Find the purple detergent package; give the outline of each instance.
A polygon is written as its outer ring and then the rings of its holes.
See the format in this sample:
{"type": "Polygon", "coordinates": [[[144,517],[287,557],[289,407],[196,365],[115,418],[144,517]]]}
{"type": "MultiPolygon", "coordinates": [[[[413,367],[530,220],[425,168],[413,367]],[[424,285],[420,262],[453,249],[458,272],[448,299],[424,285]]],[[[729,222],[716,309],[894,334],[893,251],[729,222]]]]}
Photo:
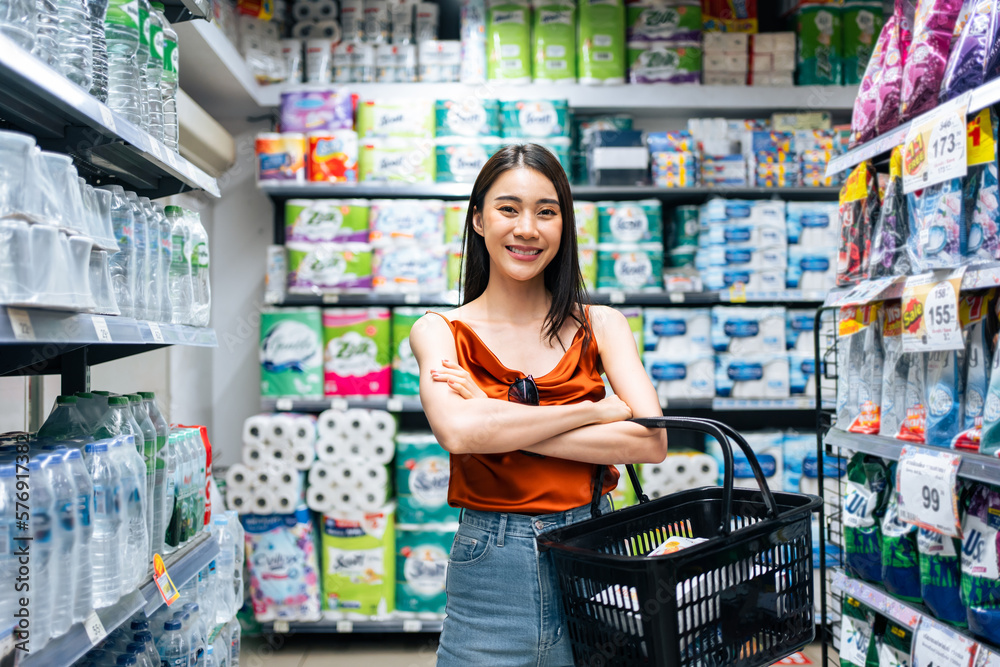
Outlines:
{"type": "Polygon", "coordinates": [[[954,27],[961,9],[961,0],[920,0],[915,13],[914,36],[907,55],[903,75],[901,99],[901,120],[909,120],[937,105],[942,80],[950,51],[954,27]]]}
{"type": "Polygon", "coordinates": [[[892,153],[890,160],[890,179],[883,196],[883,204],[873,232],[870,259],[870,278],[876,278],[899,275],[907,275],[911,273],[910,259],[906,249],[909,233],[909,228],[906,211],[906,197],[903,191],[901,175],[902,153],[898,146],[892,153]]]}
{"type": "Polygon", "coordinates": [[[352,94],[343,89],[331,89],[319,91],[300,91],[284,92],[281,96],[280,124],[282,132],[300,132],[346,130],[353,130],[353,103],[352,94]]]}
{"type": "Polygon", "coordinates": [[[876,134],[883,134],[900,125],[900,102],[903,72],[905,67],[905,58],[913,38],[914,5],[908,0],[896,0],[894,13],[892,18],[895,23],[887,45],[880,83],[876,96],[876,134]]]}
{"type": "Polygon", "coordinates": [[[890,42],[897,30],[896,17],[891,15],[886,21],[878,37],[873,51],[866,68],[853,109],[852,120],[851,145],[858,145],[872,139],[876,133],[876,115],[879,91],[882,87],[883,69],[890,42]]]}
{"type": "Polygon", "coordinates": [[[956,97],[984,83],[986,63],[989,49],[998,38],[994,31],[997,26],[996,17],[1000,10],[1000,5],[993,0],[965,0],[962,13],[967,15],[966,21],[958,38],[954,44],[946,67],[940,93],[940,101],[945,101],[956,97]]]}
{"type": "Polygon", "coordinates": [[[986,62],[984,69],[986,81],[1000,77],[1000,12],[994,12],[991,21],[990,34],[993,35],[993,41],[989,45],[986,62]]]}

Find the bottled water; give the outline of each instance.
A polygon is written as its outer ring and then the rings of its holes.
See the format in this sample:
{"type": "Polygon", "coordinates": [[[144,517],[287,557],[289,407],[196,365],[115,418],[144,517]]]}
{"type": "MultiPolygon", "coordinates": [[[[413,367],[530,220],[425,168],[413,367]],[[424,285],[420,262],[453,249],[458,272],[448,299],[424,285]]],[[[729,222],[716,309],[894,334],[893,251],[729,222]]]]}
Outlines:
{"type": "Polygon", "coordinates": [[[196,584],[197,598],[206,619],[214,619],[217,602],[213,596],[214,591],[212,587],[212,574],[214,566],[214,560],[211,564],[206,566],[200,570],[196,578],[196,584]]]}
{"type": "Polygon", "coordinates": [[[126,195],[135,221],[134,234],[136,253],[136,274],[134,298],[135,310],[134,318],[147,320],[154,319],[153,315],[155,311],[150,290],[150,268],[149,261],[150,255],[148,223],[137,196],[134,192],[128,191],[126,195]]]}
{"type": "Polygon", "coordinates": [[[86,444],[85,450],[88,473],[93,485],[93,534],[91,543],[93,564],[93,600],[95,608],[103,608],[115,603],[120,597],[123,575],[122,553],[119,544],[119,536],[123,522],[121,511],[122,484],[119,469],[110,456],[109,439],[86,444]]]}
{"type": "Polygon", "coordinates": [[[147,571],[148,535],[146,531],[145,488],[145,473],[140,456],[135,449],[133,437],[125,436],[113,440],[111,446],[112,457],[122,472],[122,485],[125,502],[123,508],[126,528],[123,543],[123,562],[125,566],[125,592],[139,586],[147,571]]]}
{"type": "Polygon", "coordinates": [[[215,598],[218,602],[214,623],[219,624],[228,622],[236,613],[233,583],[236,559],[236,546],[233,534],[229,528],[229,517],[223,514],[214,519],[215,526],[214,535],[219,544],[220,550],[215,560],[216,564],[216,587],[215,598]]]}
{"type": "MultiPolygon", "coordinates": [[[[16,501],[15,497],[16,489],[15,465],[11,463],[2,463],[0,467],[0,579],[4,582],[14,582],[18,571],[18,562],[14,555],[16,547],[13,538],[16,534],[16,501]]],[[[18,595],[13,584],[9,583],[0,587],[0,617],[11,620],[15,611],[18,595]]]]}
{"type": "Polygon", "coordinates": [[[64,76],[81,87],[85,91],[89,91],[92,81],[92,48],[88,13],[84,0],[57,0],[58,20],[58,48],[59,68],[64,76]]]}
{"type": "Polygon", "coordinates": [[[0,32],[12,40],[26,51],[32,51],[35,42],[37,6],[34,0],[0,0],[0,32]]]}
{"type": "Polygon", "coordinates": [[[138,83],[140,106],[140,124],[141,128],[148,131],[149,127],[149,95],[147,79],[147,68],[150,55],[149,38],[149,15],[151,8],[148,0],[138,0],[138,13],[139,43],[136,55],[136,63],[139,75],[138,83]]]}
{"type": "Polygon", "coordinates": [[[29,470],[31,490],[30,534],[32,538],[31,545],[31,569],[28,582],[28,607],[31,623],[29,642],[29,650],[35,651],[41,648],[52,635],[53,587],[48,584],[53,581],[54,519],[54,495],[51,487],[42,471],[42,457],[36,456],[29,461],[29,470]]]}
{"type": "MultiPolygon", "coordinates": [[[[78,564],[75,560],[78,525],[78,500],[72,476],[64,461],[65,451],[58,451],[49,454],[43,458],[41,468],[46,484],[52,489],[53,503],[52,558],[48,581],[44,585],[52,589],[52,636],[57,637],[68,631],[73,621],[73,609],[76,581],[74,567],[78,564]],[[59,585],[52,585],[48,582],[59,582],[59,585]]],[[[36,483],[33,476],[31,483],[36,483]]]]}
{"type": "Polygon", "coordinates": [[[193,484],[193,504],[194,508],[192,538],[204,528],[205,524],[207,483],[208,483],[207,472],[208,461],[207,456],[207,451],[202,438],[200,429],[196,428],[188,429],[189,446],[194,453],[196,463],[193,484]]]}
{"type": "Polygon", "coordinates": [[[94,431],[94,437],[98,439],[110,439],[122,435],[136,435],[141,440],[142,434],[131,415],[128,398],[121,396],[108,397],[108,408],[96,425],[94,431]]]}
{"type": "MultiPolygon", "coordinates": [[[[153,203],[154,216],[159,228],[160,249],[158,274],[160,283],[159,290],[161,297],[160,308],[162,322],[171,323],[173,310],[169,282],[169,275],[172,256],[172,226],[166,217],[164,207],[157,203],[153,203]]],[[[158,34],[162,35],[162,31],[158,34]]]]}
{"type": "Polygon", "coordinates": [[[162,4],[158,8],[163,26],[164,45],[163,50],[163,73],[160,81],[163,114],[164,142],[167,147],[177,152],[179,137],[176,94],[178,86],[178,64],[179,60],[177,36],[164,17],[162,11],[162,4]]]}
{"type": "Polygon", "coordinates": [[[239,663],[239,658],[241,646],[241,626],[238,620],[234,618],[229,624],[230,630],[230,644],[231,648],[230,657],[230,667],[238,667],[239,663]]]}
{"type": "Polygon", "coordinates": [[[59,21],[57,0],[36,0],[35,8],[36,16],[36,27],[34,43],[32,53],[41,60],[53,68],[58,68],[58,53],[59,21]]]}
{"type": "Polygon", "coordinates": [[[165,210],[166,216],[171,225],[172,253],[169,274],[169,289],[172,308],[172,321],[176,324],[190,324],[192,320],[193,285],[191,259],[191,233],[183,208],[176,206],[168,206],[165,210]]]}
{"type": "Polygon", "coordinates": [[[153,511],[152,520],[151,549],[153,553],[163,553],[165,531],[167,514],[166,493],[166,455],[164,451],[169,433],[169,425],[157,406],[153,392],[139,392],[143,399],[144,406],[154,427],[156,435],[155,458],[147,464],[152,472],[152,487],[151,504],[153,511]]]}
{"type": "Polygon", "coordinates": [[[163,31],[163,16],[153,8],[149,13],[148,24],[148,36],[150,55],[147,65],[147,89],[149,113],[149,131],[156,139],[163,140],[163,120],[161,82],[163,67],[163,48],[164,44],[163,31]]]}
{"type": "Polygon", "coordinates": [[[140,394],[133,394],[128,396],[133,417],[136,421],[143,435],[143,449],[141,453],[144,463],[146,491],[146,526],[147,532],[150,536],[150,550],[147,556],[150,563],[152,559],[153,501],[157,435],[155,427],[148,413],[145,401],[140,394]]]}
{"type": "Polygon", "coordinates": [[[78,397],[70,395],[59,395],[56,400],[56,404],[46,420],[39,429],[37,435],[38,439],[49,439],[57,441],[88,438],[90,434],[85,421],[77,407],[78,397]]]}
{"type": "Polygon", "coordinates": [[[194,667],[198,664],[197,657],[198,647],[191,626],[191,615],[183,610],[177,610],[172,619],[181,623],[181,632],[185,639],[189,650],[189,664],[194,667]]]}
{"type": "Polygon", "coordinates": [[[195,657],[195,664],[201,665],[203,660],[208,641],[209,632],[204,618],[200,615],[200,606],[196,603],[184,603],[182,609],[190,615],[190,627],[192,638],[192,643],[194,648],[193,653],[195,657]]]}
{"type": "Polygon", "coordinates": [[[130,204],[121,185],[112,185],[105,188],[112,193],[112,218],[113,228],[119,251],[109,258],[110,271],[115,297],[122,315],[126,317],[135,317],[134,296],[136,292],[136,274],[135,221],[130,204]]]}
{"type": "Polygon", "coordinates": [[[214,645],[208,645],[204,658],[199,667],[217,667],[218,663],[216,661],[214,653],[214,645]]]}
{"type": "Polygon", "coordinates": [[[92,63],[93,77],[90,92],[91,96],[102,102],[107,102],[108,94],[108,61],[107,46],[105,34],[105,18],[108,7],[108,0],[87,0],[88,15],[92,49],[92,63]]]}
{"type": "Polygon", "coordinates": [[[147,309],[148,319],[156,321],[164,321],[162,309],[162,288],[166,285],[161,283],[159,270],[161,259],[162,246],[160,240],[160,227],[150,200],[146,197],[139,197],[138,201],[146,221],[146,231],[148,274],[147,309]]]}
{"type": "Polygon", "coordinates": [[[238,512],[233,511],[224,512],[229,519],[229,528],[233,535],[236,549],[235,554],[235,565],[233,586],[235,603],[234,614],[242,607],[244,598],[243,577],[243,568],[245,560],[245,532],[239,520],[238,512]]]}
{"type": "Polygon", "coordinates": [[[192,315],[193,325],[203,327],[208,326],[210,318],[211,299],[209,265],[210,261],[208,238],[205,229],[200,220],[200,215],[195,212],[190,212],[190,220],[192,251],[191,256],[192,260],[193,300],[192,315]]]}
{"type": "Polygon", "coordinates": [[[105,19],[105,33],[108,57],[108,106],[119,113],[127,120],[137,126],[141,126],[140,112],[139,77],[136,60],[139,44],[139,9],[138,0],[110,0],[105,19]]]}
{"type": "Polygon", "coordinates": [[[163,504],[164,509],[162,529],[163,549],[164,554],[172,553],[176,548],[176,543],[170,543],[170,532],[176,507],[178,466],[175,444],[176,436],[170,433],[167,440],[167,446],[161,450],[160,458],[163,464],[164,474],[163,504]]]}
{"type": "Polygon", "coordinates": [[[73,622],[83,622],[94,607],[93,590],[92,582],[93,578],[92,542],[93,538],[92,503],[94,491],[93,486],[80,450],[71,447],[66,453],[65,460],[73,481],[77,502],[77,537],[73,559],[76,568],[73,604],[73,622]]]}
{"type": "Polygon", "coordinates": [[[186,495],[188,486],[190,482],[190,467],[188,463],[186,448],[183,444],[181,434],[173,431],[168,438],[168,448],[173,454],[174,469],[173,482],[173,503],[166,534],[166,543],[172,550],[180,546],[183,537],[184,517],[184,511],[187,501],[186,495]]]}
{"type": "Polygon", "coordinates": [[[135,633],[134,638],[138,641],[142,641],[144,646],[144,652],[149,663],[155,667],[159,667],[159,656],[157,652],[153,636],[148,629],[135,633]]]}
{"type": "Polygon", "coordinates": [[[115,667],[137,667],[137,661],[135,656],[130,654],[125,655],[119,655],[114,663],[115,667]]]}

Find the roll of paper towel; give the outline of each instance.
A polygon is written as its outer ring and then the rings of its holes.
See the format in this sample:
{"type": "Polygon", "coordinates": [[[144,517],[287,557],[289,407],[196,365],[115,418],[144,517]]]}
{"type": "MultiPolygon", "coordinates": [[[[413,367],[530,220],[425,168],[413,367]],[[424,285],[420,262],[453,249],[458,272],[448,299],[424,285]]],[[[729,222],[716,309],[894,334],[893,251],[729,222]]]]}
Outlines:
{"type": "Polygon", "coordinates": [[[315,511],[322,512],[327,512],[334,509],[336,497],[333,491],[324,487],[313,486],[308,489],[306,497],[306,503],[309,508],[315,511]]]}
{"type": "Polygon", "coordinates": [[[290,442],[294,448],[302,445],[310,447],[314,444],[317,436],[316,419],[313,415],[295,415],[292,419],[293,425],[290,437],[290,442]]]}
{"type": "Polygon", "coordinates": [[[251,469],[256,469],[261,467],[267,462],[271,460],[269,455],[268,448],[261,443],[249,443],[244,445],[242,453],[242,459],[244,464],[251,469]]]}
{"type": "Polygon", "coordinates": [[[288,489],[295,492],[300,485],[300,479],[296,470],[286,467],[277,471],[271,478],[271,482],[272,488],[276,490],[283,489],[288,489]]]}
{"type": "Polygon", "coordinates": [[[335,464],[345,460],[350,456],[348,443],[341,438],[335,436],[329,439],[325,436],[317,442],[316,449],[316,456],[319,461],[335,464]]]}
{"type": "Polygon", "coordinates": [[[345,420],[345,432],[348,436],[357,435],[363,435],[372,428],[372,417],[369,411],[362,409],[350,409],[344,412],[345,420]]]}
{"type": "Polygon", "coordinates": [[[290,449],[287,443],[271,445],[267,450],[270,456],[270,462],[281,465],[284,465],[290,455],[290,449]]]}
{"type": "Polygon", "coordinates": [[[336,477],[336,467],[332,464],[321,461],[317,461],[311,467],[308,474],[308,481],[311,486],[332,488],[336,477]]]}
{"type": "Polygon", "coordinates": [[[265,434],[270,424],[269,415],[263,414],[260,414],[249,417],[244,421],[243,430],[243,444],[258,443],[262,443],[265,438],[265,434]]]}
{"type": "Polygon", "coordinates": [[[275,513],[284,514],[288,514],[293,513],[299,501],[299,496],[295,494],[284,492],[275,494],[274,499],[275,513]]]}
{"type": "Polygon", "coordinates": [[[271,468],[262,468],[255,471],[255,478],[253,484],[254,491],[264,490],[270,486],[272,478],[275,474],[271,468]]]}
{"type": "Polygon", "coordinates": [[[244,491],[228,490],[226,495],[227,505],[230,510],[235,511],[240,514],[247,514],[253,512],[253,506],[254,494],[250,491],[244,491]]]}
{"type": "Polygon", "coordinates": [[[290,462],[297,470],[304,471],[308,470],[316,458],[316,454],[313,443],[303,447],[298,445],[293,446],[289,459],[290,462]]]}
{"type": "Polygon", "coordinates": [[[271,445],[281,444],[290,442],[291,435],[295,429],[295,419],[293,415],[283,413],[270,416],[269,425],[270,427],[267,432],[266,439],[267,443],[271,445]]]}
{"type": "Polygon", "coordinates": [[[253,497],[252,509],[252,513],[261,515],[274,514],[277,510],[277,498],[273,491],[265,487],[264,489],[256,490],[253,497]]]}
{"type": "Polygon", "coordinates": [[[248,467],[242,464],[235,464],[228,469],[225,476],[227,487],[227,491],[249,492],[251,490],[253,481],[255,480],[255,476],[248,467]]]}
{"type": "Polygon", "coordinates": [[[371,483],[383,487],[387,487],[389,483],[389,477],[387,468],[383,465],[369,464],[360,468],[358,477],[365,483],[371,483]]]}
{"type": "Polygon", "coordinates": [[[370,413],[370,429],[371,437],[377,439],[387,439],[391,440],[396,434],[397,426],[396,419],[391,413],[380,410],[375,410],[370,413]]]}
{"type": "Polygon", "coordinates": [[[310,39],[324,39],[331,40],[334,45],[339,44],[342,38],[342,33],[340,23],[336,20],[322,20],[315,23],[310,34],[310,39]]]}
{"type": "Polygon", "coordinates": [[[323,412],[319,415],[317,422],[317,428],[319,439],[328,439],[341,437],[346,433],[347,427],[347,415],[342,411],[330,409],[323,412]]]}

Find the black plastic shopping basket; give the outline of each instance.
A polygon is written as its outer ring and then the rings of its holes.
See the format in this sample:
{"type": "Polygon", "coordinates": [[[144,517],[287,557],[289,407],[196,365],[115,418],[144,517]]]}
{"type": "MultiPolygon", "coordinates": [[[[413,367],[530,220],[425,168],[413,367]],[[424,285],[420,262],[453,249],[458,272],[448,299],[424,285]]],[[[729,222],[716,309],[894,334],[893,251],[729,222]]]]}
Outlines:
{"type": "Polygon", "coordinates": [[[713,436],[720,443],[724,457],[724,485],[683,491],[651,501],[644,496],[632,465],[626,469],[641,504],[538,535],[539,550],[550,550],[559,578],[576,667],[623,665],[700,666],[755,666],[772,664],[812,641],[815,635],[811,514],[819,510],[821,499],[810,495],[771,492],[749,444],[731,428],[713,420],[673,417],[632,420],[647,427],[694,430],[713,436]],[[744,451],[760,489],[733,488],[733,459],[730,439],[744,451]],[[669,555],[645,557],[652,550],[673,536],[709,538],[705,541],[669,555]]]}

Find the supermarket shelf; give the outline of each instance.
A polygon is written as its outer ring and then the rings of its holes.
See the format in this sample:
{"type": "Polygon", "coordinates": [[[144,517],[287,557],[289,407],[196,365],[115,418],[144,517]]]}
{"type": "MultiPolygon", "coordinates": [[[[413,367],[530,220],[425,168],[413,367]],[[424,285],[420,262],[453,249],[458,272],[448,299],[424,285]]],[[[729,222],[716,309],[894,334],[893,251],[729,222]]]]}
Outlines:
{"type": "MultiPolygon", "coordinates": [[[[572,185],[573,196],[582,199],[631,198],[658,198],[672,203],[701,202],[712,196],[755,199],[776,197],[787,200],[836,200],[840,189],[829,187],[792,187],[782,188],[748,187],[713,188],[708,187],[668,188],[653,186],[606,186],[572,185]]],[[[464,199],[470,196],[472,184],[440,183],[416,185],[358,184],[290,184],[265,182],[259,184],[259,188],[274,199],[328,197],[393,198],[429,198],[464,199]]]]}
{"type": "Polygon", "coordinates": [[[434,619],[398,618],[359,620],[337,619],[335,614],[327,612],[327,616],[317,621],[276,621],[262,624],[263,634],[317,634],[338,633],[342,634],[359,633],[441,633],[443,617],[434,619]]]}
{"type": "MultiPolygon", "coordinates": [[[[23,667],[42,667],[54,665],[71,665],[113,630],[121,625],[137,613],[144,610],[148,616],[164,603],[152,578],[148,576],[139,588],[122,597],[117,603],[96,612],[105,631],[103,635],[91,640],[82,624],[74,624],[67,633],[50,641],[41,649],[24,656],[20,663],[23,667]]],[[[164,559],[167,570],[178,589],[214,559],[219,550],[218,544],[208,532],[203,532],[189,545],[164,559]]]]}
{"type": "Polygon", "coordinates": [[[6,36],[0,33],[0,117],[7,127],[34,135],[43,148],[69,154],[73,157],[80,175],[92,183],[118,183],[142,196],[157,198],[192,189],[204,190],[218,198],[220,194],[216,180],[161,143],[96,100],[80,88],[21,48],[6,36]]]}
{"type": "MultiPolygon", "coordinates": [[[[865,453],[897,461],[904,446],[914,444],[886,437],[846,432],[835,428],[830,428],[823,441],[828,445],[865,453]]],[[[992,457],[960,450],[956,452],[962,456],[958,472],[959,477],[995,485],[1000,476],[1000,458],[992,457]]],[[[918,445],[932,449],[939,449],[931,445],[918,445]]]]}
{"type": "MultiPolygon", "coordinates": [[[[983,263],[969,266],[963,276],[960,291],[969,291],[992,288],[1000,285],[1000,263],[983,263]]],[[[900,276],[884,288],[870,296],[866,301],[888,300],[901,298],[907,277],[900,276]]],[[[855,287],[841,287],[830,291],[824,301],[824,306],[831,306],[855,287]]]]}
{"type": "Polygon", "coordinates": [[[179,23],[189,21],[193,19],[206,19],[210,17],[212,13],[210,1],[204,0],[167,0],[164,4],[164,14],[175,30],[179,23]]]}
{"type": "MultiPolygon", "coordinates": [[[[902,124],[896,128],[830,160],[825,175],[830,176],[855,166],[866,160],[874,158],[889,151],[893,148],[902,144],[912,124],[919,125],[927,120],[936,110],[931,110],[912,120],[902,124]]],[[[995,79],[980,86],[972,91],[968,110],[970,114],[992,105],[1000,101],[1000,79],[995,79]]]]}
{"type": "Polygon", "coordinates": [[[182,345],[204,347],[216,347],[217,339],[213,329],[140,321],[122,317],[0,306],[0,345],[7,345],[0,363],[0,375],[17,374],[50,374],[62,372],[62,356],[85,348],[88,365],[100,363],[152,350],[168,345],[182,345]]]}
{"type": "Polygon", "coordinates": [[[950,633],[971,639],[979,645],[979,659],[975,664],[986,664],[984,658],[989,657],[995,660],[1000,660],[1000,649],[989,646],[952,626],[940,622],[928,612],[917,606],[903,603],[897,600],[878,586],[848,577],[841,569],[833,574],[833,588],[847,594],[887,617],[914,630],[920,624],[931,624],[950,633]]]}
{"type": "Polygon", "coordinates": [[[712,400],[712,410],[717,411],[742,411],[795,410],[816,410],[816,399],[812,397],[795,397],[780,399],[750,399],[716,398],[712,400]]]}
{"type": "MultiPolygon", "coordinates": [[[[818,291],[784,290],[771,292],[753,292],[739,294],[728,291],[718,292],[634,292],[608,291],[592,292],[588,295],[593,303],[607,305],[655,306],[678,305],[707,305],[729,303],[740,303],[821,304],[827,292],[818,291]]],[[[270,305],[281,307],[318,306],[327,305],[352,306],[385,306],[390,307],[413,306],[453,306],[458,304],[458,293],[451,292],[442,294],[422,294],[418,293],[400,294],[359,293],[338,294],[334,293],[318,294],[288,294],[282,302],[270,305]]]]}

